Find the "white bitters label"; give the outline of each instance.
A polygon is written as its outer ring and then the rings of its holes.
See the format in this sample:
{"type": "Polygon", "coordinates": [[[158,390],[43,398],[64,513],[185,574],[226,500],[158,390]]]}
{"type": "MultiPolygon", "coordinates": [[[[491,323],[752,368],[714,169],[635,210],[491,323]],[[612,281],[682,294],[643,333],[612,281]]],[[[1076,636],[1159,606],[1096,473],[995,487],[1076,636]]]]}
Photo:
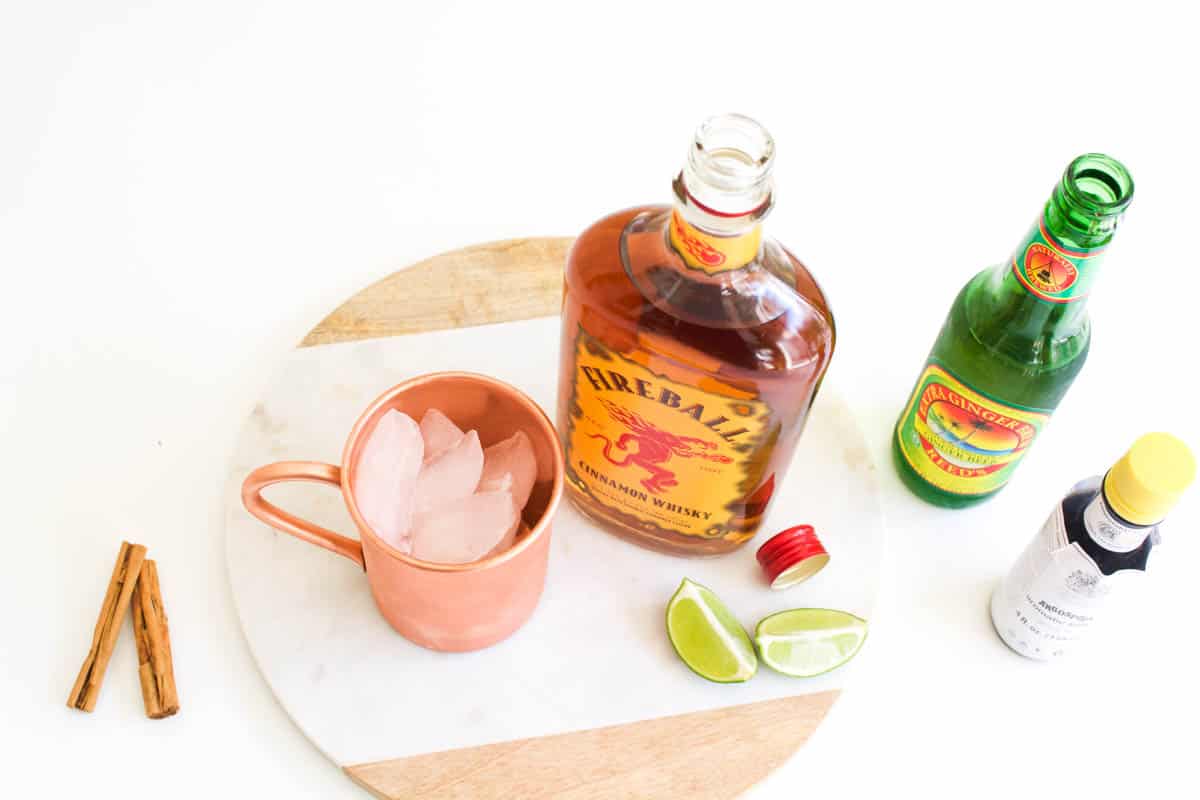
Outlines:
{"type": "MultiPolygon", "coordinates": [[[[1005,642],[1017,652],[1033,659],[1048,660],[1063,655],[1091,624],[1115,581],[1124,580],[1122,576],[1142,574],[1140,570],[1122,570],[1106,577],[1079,544],[1068,542],[1061,503],[1051,515],[1038,535],[1031,541],[993,595],[991,601],[991,614],[997,632],[1005,642]]],[[[1096,540],[1108,549],[1117,550],[1091,528],[1094,505],[1104,506],[1104,500],[1098,496],[1085,511],[1085,523],[1096,540]]],[[[1122,529],[1115,537],[1123,546],[1135,532],[1140,546],[1147,533],[1146,528],[1130,528],[1121,524],[1122,529]]]]}

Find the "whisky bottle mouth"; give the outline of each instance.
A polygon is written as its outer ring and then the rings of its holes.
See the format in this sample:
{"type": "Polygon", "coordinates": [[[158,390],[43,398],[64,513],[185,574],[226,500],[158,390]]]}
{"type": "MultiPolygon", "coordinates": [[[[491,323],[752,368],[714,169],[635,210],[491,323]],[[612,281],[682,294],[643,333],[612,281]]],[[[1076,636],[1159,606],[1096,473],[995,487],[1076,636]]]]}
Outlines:
{"type": "Polygon", "coordinates": [[[733,192],[740,192],[753,189],[769,178],[775,155],[774,141],[766,129],[753,119],[740,114],[726,113],[708,118],[698,126],[688,162],[697,174],[717,188],[733,192]]]}
{"type": "Polygon", "coordinates": [[[676,183],[676,195],[685,208],[693,207],[707,215],[725,219],[745,217],[755,220],[764,216],[771,203],[773,187],[771,173],[775,156],[774,140],[763,126],[751,118],[739,114],[727,113],[707,118],[697,129],[683,169],[676,183]]]}

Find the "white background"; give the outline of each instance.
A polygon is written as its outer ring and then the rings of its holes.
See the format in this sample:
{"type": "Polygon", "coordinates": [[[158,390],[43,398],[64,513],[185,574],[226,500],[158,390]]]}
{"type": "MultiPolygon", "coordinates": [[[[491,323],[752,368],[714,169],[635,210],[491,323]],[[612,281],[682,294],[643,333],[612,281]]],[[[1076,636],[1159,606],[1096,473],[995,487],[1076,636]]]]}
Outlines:
{"type": "Polygon", "coordinates": [[[779,141],[778,204],[768,229],[806,259],[834,300],[840,336],[832,377],[852,399],[880,460],[892,532],[884,597],[852,688],[807,748],[752,796],[882,796],[901,787],[929,797],[1083,794],[1094,797],[1178,795],[1190,791],[1194,736],[1172,728],[1197,717],[1194,566],[1200,553],[1196,495],[1180,507],[1143,591],[1118,603],[1110,625],[1073,661],[1045,667],[1012,656],[991,633],[984,608],[989,590],[1070,483],[1104,469],[1139,432],[1165,428],[1200,446],[1194,403],[1197,145],[1195,25],[1151,3],[886,4],[636,3],[310,5],[249,0],[199,3],[5,3],[0,13],[0,414],[6,551],[0,567],[0,739],[6,796],[363,796],[291,726],[253,667],[232,610],[220,533],[221,480],[237,428],[282,352],[346,295],[400,266],[397,253],[433,253],[468,242],[525,235],[572,234],[612,208],[665,199],[694,124],[713,111],[736,109],[762,119],[779,141]],[[1025,232],[1067,160],[1086,149],[1110,152],[1130,165],[1139,189],[1091,304],[1096,333],[1089,363],[1012,486],[992,502],[965,512],[936,511],[905,494],[887,466],[889,430],[955,291],[976,269],[1003,259],[1025,232]],[[94,715],[65,709],[120,536],[148,543],[163,576],[184,711],[167,722],[143,718],[127,632],[94,715]]]}

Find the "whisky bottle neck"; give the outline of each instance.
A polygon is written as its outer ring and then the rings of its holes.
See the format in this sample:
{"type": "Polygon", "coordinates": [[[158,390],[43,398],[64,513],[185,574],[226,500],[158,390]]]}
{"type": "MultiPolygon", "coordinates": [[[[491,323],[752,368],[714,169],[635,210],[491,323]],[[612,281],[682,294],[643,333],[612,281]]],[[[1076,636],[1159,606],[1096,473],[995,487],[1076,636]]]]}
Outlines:
{"type": "Polygon", "coordinates": [[[723,231],[718,233],[712,226],[704,224],[703,214],[699,214],[678,201],[671,214],[668,232],[670,245],[680,256],[687,268],[713,275],[741,270],[758,261],[762,237],[762,224],[755,220],[739,225],[726,224],[723,231]]]}
{"type": "Polygon", "coordinates": [[[767,131],[755,121],[739,115],[725,114],[707,119],[697,130],[685,164],[673,183],[675,202],[668,233],[670,245],[681,257],[687,267],[711,275],[739,270],[757,262],[762,239],[761,222],[770,211],[773,201],[772,167],[774,156],[774,143],[767,131]]]}

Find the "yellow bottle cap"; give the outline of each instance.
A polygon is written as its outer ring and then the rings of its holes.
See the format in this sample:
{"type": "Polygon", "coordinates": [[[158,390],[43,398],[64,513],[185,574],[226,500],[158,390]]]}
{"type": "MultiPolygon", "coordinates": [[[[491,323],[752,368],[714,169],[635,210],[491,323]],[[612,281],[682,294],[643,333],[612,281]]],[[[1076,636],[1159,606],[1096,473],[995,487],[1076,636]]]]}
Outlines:
{"type": "Polygon", "coordinates": [[[1163,520],[1196,475],[1196,461],[1186,444],[1170,434],[1157,432],[1142,435],[1109,471],[1104,480],[1104,493],[1113,510],[1125,520],[1138,525],[1150,525],[1163,520]]]}

